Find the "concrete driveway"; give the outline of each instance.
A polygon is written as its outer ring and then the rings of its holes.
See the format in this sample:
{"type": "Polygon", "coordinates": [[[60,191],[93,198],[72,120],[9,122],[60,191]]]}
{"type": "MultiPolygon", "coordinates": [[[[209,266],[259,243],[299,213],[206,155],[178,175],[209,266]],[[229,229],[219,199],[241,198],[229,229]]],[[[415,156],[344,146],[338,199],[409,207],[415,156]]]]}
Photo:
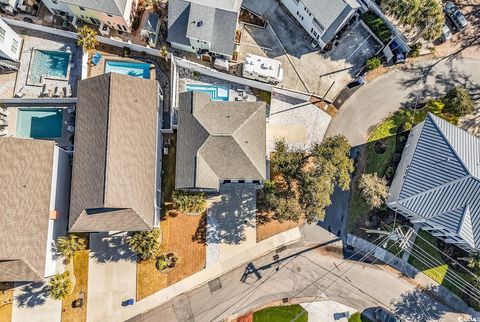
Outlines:
{"type": "Polygon", "coordinates": [[[12,322],[21,322],[25,321],[38,322],[49,321],[54,322],[61,321],[62,302],[49,297],[48,292],[48,286],[47,282],[34,282],[32,283],[15,283],[14,296],[14,301],[12,309],[12,322]]]}
{"type": "Polygon", "coordinates": [[[106,233],[92,233],[90,236],[90,250],[88,285],[88,301],[87,320],[92,322],[97,321],[104,321],[107,317],[120,310],[128,299],[136,299],[136,256],[132,254],[124,240],[125,233],[113,233],[110,235],[106,233]]]}
{"type": "MultiPolygon", "coordinates": [[[[419,103],[443,96],[449,88],[460,85],[467,87],[477,102],[480,97],[480,60],[461,58],[442,59],[409,65],[402,69],[395,70],[376,79],[370,83],[362,87],[344,103],[336,117],[331,121],[327,131],[327,136],[342,134],[346,136],[353,147],[365,143],[371,130],[382,120],[401,107],[413,106],[417,100],[419,103]]],[[[478,114],[460,119],[459,126],[472,133],[476,133],[480,125],[480,115],[478,114]]]]}
{"type": "Polygon", "coordinates": [[[215,197],[207,212],[207,234],[206,238],[207,246],[207,252],[206,265],[207,267],[236,255],[255,245],[256,241],[256,192],[257,186],[253,184],[246,184],[230,183],[221,185],[219,196],[215,197]]]}
{"type": "Polygon", "coordinates": [[[274,0],[257,1],[253,0],[244,0],[242,5],[247,8],[266,17],[271,27],[264,29],[249,26],[245,28],[240,47],[239,59],[243,61],[247,53],[251,53],[276,59],[283,63],[285,78],[279,85],[284,87],[318,94],[332,100],[341,90],[357,73],[366,60],[381,48],[377,41],[369,35],[368,31],[360,23],[355,23],[347,28],[335,47],[329,52],[321,53],[310,46],[311,38],[303,28],[279,2],[274,0]]]}

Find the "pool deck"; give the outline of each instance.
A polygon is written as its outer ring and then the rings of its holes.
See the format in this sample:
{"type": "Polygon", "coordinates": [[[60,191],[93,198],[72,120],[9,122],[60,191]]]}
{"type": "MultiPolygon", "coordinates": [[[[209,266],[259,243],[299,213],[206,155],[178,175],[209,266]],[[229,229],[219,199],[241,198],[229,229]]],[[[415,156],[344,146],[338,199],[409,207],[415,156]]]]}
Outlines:
{"type": "Polygon", "coordinates": [[[23,97],[32,98],[38,98],[42,95],[43,86],[32,86],[27,84],[29,71],[31,67],[30,62],[33,50],[64,51],[69,51],[71,54],[69,75],[67,80],[56,80],[50,79],[46,80],[47,86],[53,92],[54,87],[65,88],[69,83],[72,89],[72,94],[75,95],[77,81],[81,79],[81,59],[82,51],[76,45],[75,40],[31,30],[27,30],[24,28],[12,27],[17,33],[21,35],[24,40],[20,62],[20,68],[17,74],[13,94],[21,92],[23,97]]]}
{"type": "MultiPolygon", "coordinates": [[[[54,141],[59,147],[66,148],[72,145],[70,141],[71,133],[67,131],[67,127],[74,124],[74,115],[67,112],[68,106],[62,106],[58,107],[56,106],[55,108],[63,109],[62,133],[61,137],[57,138],[47,139],[54,141]]],[[[18,108],[42,108],[42,107],[32,106],[22,106],[20,107],[7,107],[9,114],[7,118],[8,122],[8,126],[5,128],[9,131],[7,136],[16,136],[18,108]]],[[[49,110],[53,107],[43,107],[49,110]]]]}

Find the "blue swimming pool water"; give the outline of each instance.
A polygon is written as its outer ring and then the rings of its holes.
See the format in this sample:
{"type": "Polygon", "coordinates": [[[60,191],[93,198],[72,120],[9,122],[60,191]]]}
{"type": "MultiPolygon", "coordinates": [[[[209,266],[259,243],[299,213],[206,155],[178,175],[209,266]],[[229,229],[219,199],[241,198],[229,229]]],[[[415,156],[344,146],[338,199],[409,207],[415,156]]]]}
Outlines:
{"type": "Polygon", "coordinates": [[[68,52],[57,51],[39,50],[35,50],[32,59],[30,69],[29,82],[35,84],[40,84],[42,76],[58,77],[63,78],[67,78],[68,69],[70,58],[70,53],[68,52]]]}
{"type": "Polygon", "coordinates": [[[58,138],[62,136],[63,110],[54,108],[20,108],[17,113],[17,119],[16,136],[19,137],[45,139],[58,138]]]}
{"type": "Polygon", "coordinates": [[[187,84],[186,86],[186,90],[189,91],[201,92],[206,93],[210,95],[212,101],[228,101],[229,99],[229,89],[224,87],[209,85],[205,85],[187,84]]]}
{"type": "Polygon", "coordinates": [[[120,74],[133,76],[148,79],[150,79],[150,64],[144,63],[127,62],[115,61],[107,61],[105,67],[105,73],[112,72],[120,74]]]}

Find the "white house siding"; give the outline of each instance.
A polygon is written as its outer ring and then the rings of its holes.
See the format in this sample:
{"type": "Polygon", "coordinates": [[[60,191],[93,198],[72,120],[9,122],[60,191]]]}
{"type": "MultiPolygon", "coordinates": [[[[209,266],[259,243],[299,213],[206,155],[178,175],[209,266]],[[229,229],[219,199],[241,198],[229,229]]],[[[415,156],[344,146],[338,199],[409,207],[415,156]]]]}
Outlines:
{"type": "Polygon", "coordinates": [[[110,28],[122,31],[131,32],[131,26],[138,2],[137,1],[131,0],[127,0],[126,8],[123,16],[110,15],[104,12],[103,12],[88,8],[83,8],[83,10],[78,6],[64,3],[58,0],[56,5],[50,0],[44,0],[45,5],[49,8],[52,13],[58,14],[62,11],[67,13],[70,16],[75,16],[79,19],[88,23],[100,25],[102,22],[109,26],[110,28]],[[97,21],[90,19],[92,18],[97,20],[97,21]]]}
{"type": "Polygon", "coordinates": [[[55,259],[55,254],[52,246],[57,237],[66,234],[67,228],[69,205],[70,181],[71,173],[70,160],[67,153],[62,149],[55,147],[53,160],[52,181],[50,204],[50,210],[56,210],[60,213],[60,217],[57,220],[49,219],[49,224],[47,238],[47,246],[45,268],[45,277],[51,276],[63,269],[63,265],[61,260],[55,259]]]}
{"type": "Polygon", "coordinates": [[[321,38],[325,30],[321,30],[315,26],[314,22],[314,17],[308,10],[304,4],[299,0],[281,0],[282,3],[291,13],[313,39],[317,41],[320,47],[322,48],[326,45],[321,38]]]}
{"type": "Polygon", "coordinates": [[[0,18],[0,26],[2,34],[3,35],[0,39],[0,56],[14,61],[19,61],[23,39],[8,26],[3,19],[0,18]],[[12,45],[16,41],[17,45],[16,47],[16,51],[13,51],[14,49],[12,45]]]}

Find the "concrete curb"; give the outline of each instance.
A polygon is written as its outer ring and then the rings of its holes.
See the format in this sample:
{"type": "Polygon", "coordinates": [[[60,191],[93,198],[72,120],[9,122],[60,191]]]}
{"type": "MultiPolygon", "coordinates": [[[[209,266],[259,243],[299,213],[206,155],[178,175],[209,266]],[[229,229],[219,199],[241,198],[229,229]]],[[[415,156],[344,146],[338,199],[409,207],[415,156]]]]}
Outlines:
{"type": "Polygon", "coordinates": [[[301,239],[300,229],[297,227],[269,238],[258,243],[254,246],[239,254],[234,257],[206,268],[201,271],[189,276],[175,284],[163,289],[132,305],[127,307],[121,307],[119,302],[119,307],[117,311],[114,315],[107,317],[106,321],[124,321],[142,313],[144,313],[168,301],[181,294],[196,288],[237,268],[280,247],[294,243],[301,239]]]}

